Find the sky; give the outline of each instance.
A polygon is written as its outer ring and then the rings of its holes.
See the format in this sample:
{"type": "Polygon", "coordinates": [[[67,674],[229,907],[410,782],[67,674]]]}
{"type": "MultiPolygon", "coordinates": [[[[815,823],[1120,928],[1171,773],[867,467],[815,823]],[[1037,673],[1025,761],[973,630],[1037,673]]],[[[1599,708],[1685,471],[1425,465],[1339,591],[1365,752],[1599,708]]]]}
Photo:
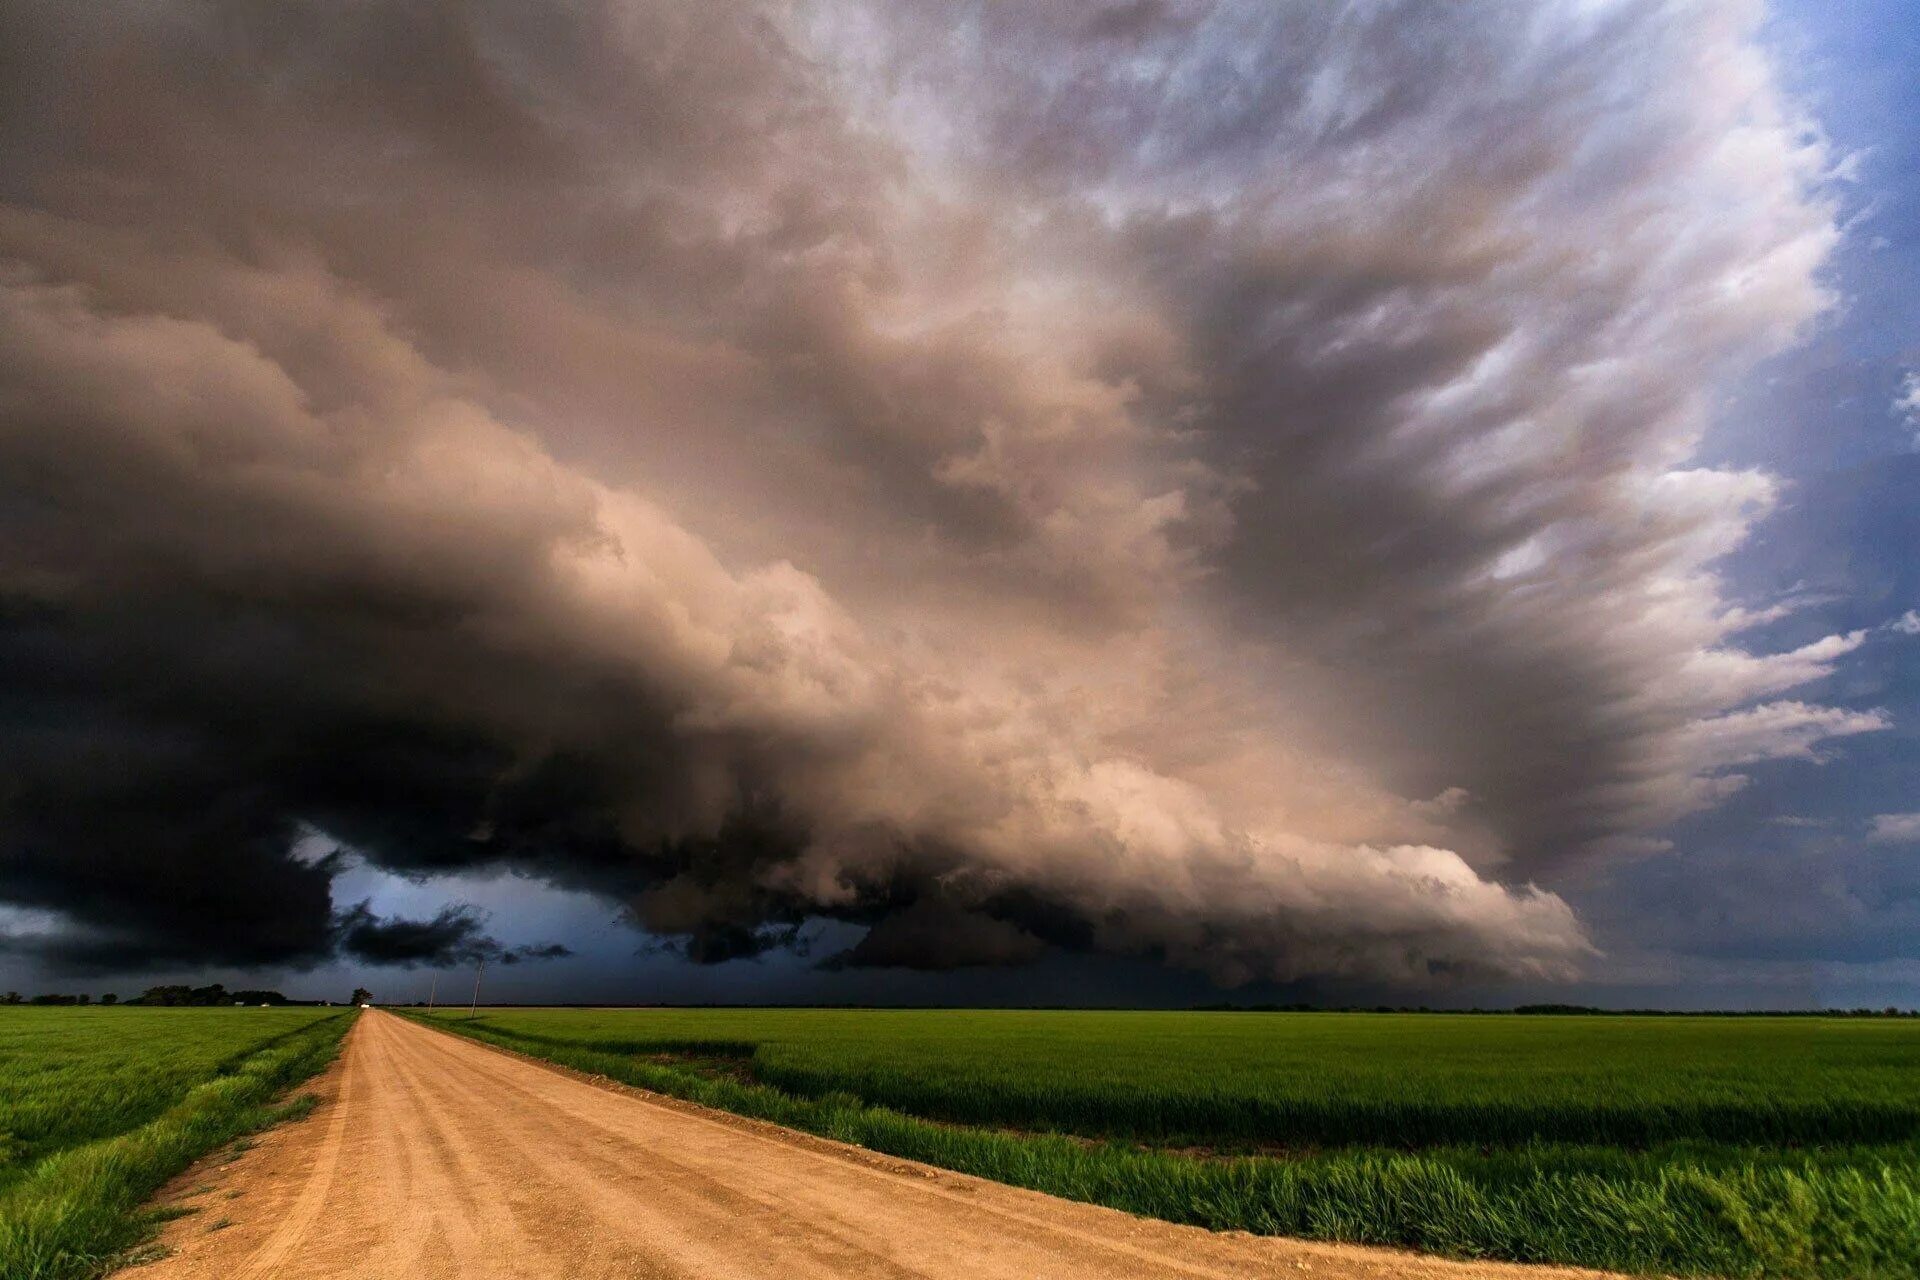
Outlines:
{"type": "Polygon", "coordinates": [[[165,980],[443,1000],[487,964],[483,999],[1072,1004],[1582,1002],[1683,1008],[1920,1005],[1920,38],[1908,4],[1267,4],[334,6],[159,3],[99,12],[0,2],[0,987],[131,992],[165,980]]]}

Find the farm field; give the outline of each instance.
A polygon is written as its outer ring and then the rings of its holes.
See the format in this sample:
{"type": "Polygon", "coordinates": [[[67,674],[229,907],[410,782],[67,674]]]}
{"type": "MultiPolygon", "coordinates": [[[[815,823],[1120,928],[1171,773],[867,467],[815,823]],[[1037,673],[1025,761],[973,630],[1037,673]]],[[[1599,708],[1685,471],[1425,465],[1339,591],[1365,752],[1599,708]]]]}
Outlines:
{"type": "Polygon", "coordinates": [[[280,1091],[325,1066],[352,1020],[347,1010],[323,1008],[26,1008],[0,1008],[0,1276],[21,1280],[89,1275],[143,1234],[139,1206],[162,1182],[201,1154],[276,1117],[273,1100],[280,1091]]]}
{"type": "Polygon", "coordinates": [[[1858,1277],[1920,1274],[1920,1023],[1872,1020],[1105,1012],[547,1009],[436,1013],[442,1028],[650,1088],[1001,1181],[1196,1225],[1424,1249],[1460,1256],[1563,1262],[1644,1273],[1858,1277]]]}

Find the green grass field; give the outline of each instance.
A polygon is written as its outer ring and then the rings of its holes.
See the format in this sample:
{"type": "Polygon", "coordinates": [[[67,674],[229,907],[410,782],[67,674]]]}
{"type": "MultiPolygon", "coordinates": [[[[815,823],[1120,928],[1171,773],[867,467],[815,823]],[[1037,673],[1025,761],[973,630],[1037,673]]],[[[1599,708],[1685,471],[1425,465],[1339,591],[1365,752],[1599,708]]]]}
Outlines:
{"type": "Polygon", "coordinates": [[[57,1280],[97,1274],[152,1226],[139,1207],[166,1179],[215,1146],[271,1122],[287,1110],[274,1104],[278,1094],[330,1062],[352,1017],[342,1009],[18,1008],[0,1008],[0,1275],[10,1280],[57,1280]]]}
{"type": "Polygon", "coordinates": [[[1884,1020],[963,1011],[705,1010],[499,1010],[434,1017],[445,1028],[650,1088],[1003,1181],[1197,1225],[1422,1248],[1456,1255],[1566,1262],[1638,1272],[1852,1278],[1920,1276],[1920,1023],[1884,1020]]]}

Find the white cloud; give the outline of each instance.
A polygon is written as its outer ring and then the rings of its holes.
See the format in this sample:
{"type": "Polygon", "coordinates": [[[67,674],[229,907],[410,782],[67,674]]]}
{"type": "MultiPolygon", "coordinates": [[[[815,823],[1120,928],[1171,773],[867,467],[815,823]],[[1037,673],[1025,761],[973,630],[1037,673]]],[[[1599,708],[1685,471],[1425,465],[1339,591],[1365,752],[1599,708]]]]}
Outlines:
{"type": "Polygon", "coordinates": [[[1877,842],[1905,842],[1920,841],[1920,813],[1880,814],[1872,818],[1868,839],[1877,842]]]}
{"type": "Polygon", "coordinates": [[[1817,747],[1834,738],[1885,730],[1892,724],[1883,710],[1855,711],[1791,701],[1775,702],[1697,722],[1685,736],[1698,772],[1765,760],[1795,758],[1817,762],[1820,758],[1817,747]]]}
{"type": "Polygon", "coordinates": [[[1907,374],[1900,391],[1891,406],[1907,427],[1915,431],[1914,446],[1920,449],[1920,370],[1907,374]]]}

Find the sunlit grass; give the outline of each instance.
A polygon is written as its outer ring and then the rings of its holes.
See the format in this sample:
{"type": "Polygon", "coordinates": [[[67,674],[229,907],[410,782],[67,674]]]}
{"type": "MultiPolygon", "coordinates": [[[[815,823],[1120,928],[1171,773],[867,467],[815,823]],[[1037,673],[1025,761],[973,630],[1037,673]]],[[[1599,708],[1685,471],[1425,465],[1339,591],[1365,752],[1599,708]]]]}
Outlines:
{"type": "Polygon", "coordinates": [[[99,1274],[152,1226],[140,1206],[171,1176],[218,1145],[305,1107],[298,1101],[276,1108],[276,1096],[330,1062],[352,1018],[334,1009],[119,1009],[11,1009],[0,1011],[0,1121],[15,1137],[0,1185],[0,1275],[10,1280],[66,1280],[99,1274]]]}

